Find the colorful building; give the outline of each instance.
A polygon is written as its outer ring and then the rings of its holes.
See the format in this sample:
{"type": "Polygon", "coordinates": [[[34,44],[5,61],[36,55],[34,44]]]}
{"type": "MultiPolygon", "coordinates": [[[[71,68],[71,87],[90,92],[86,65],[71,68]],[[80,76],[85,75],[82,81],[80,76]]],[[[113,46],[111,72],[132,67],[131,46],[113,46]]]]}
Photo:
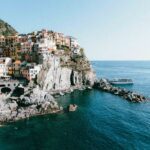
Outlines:
{"type": "Polygon", "coordinates": [[[21,76],[20,72],[21,66],[21,61],[20,60],[16,60],[13,64],[13,73],[14,77],[20,77],[21,76]]]}
{"type": "Polygon", "coordinates": [[[29,69],[29,76],[30,80],[37,78],[36,77],[39,73],[42,67],[42,65],[35,65],[34,67],[29,69]]]}
{"type": "Polygon", "coordinates": [[[43,30],[27,34],[23,34],[11,36],[0,36],[0,56],[4,59],[0,59],[0,76],[7,75],[9,75],[17,77],[23,77],[29,80],[35,79],[37,75],[41,69],[41,65],[39,64],[42,64],[44,60],[48,59],[51,54],[52,56],[54,51],[56,55],[57,54],[64,53],[65,50],[70,52],[67,54],[72,53],[76,55],[76,54],[80,54],[80,47],[77,41],[77,39],[70,36],[64,36],[64,34],[46,30],[47,29],[43,29],[43,30]],[[7,65],[6,66],[4,62],[9,59],[4,58],[10,58],[13,62],[13,63],[7,65]],[[28,63],[25,65],[21,65],[23,64],[22,62],[24,61],[28,63]]]}
{"type": "Polygon", "coordinates": [[[8,57],[3,57],[1,58],[0,59],[0,77],[3,77],[8,76],[8,71],[9,73],[8,69],[12,64],[12,59],[8,57]]]}

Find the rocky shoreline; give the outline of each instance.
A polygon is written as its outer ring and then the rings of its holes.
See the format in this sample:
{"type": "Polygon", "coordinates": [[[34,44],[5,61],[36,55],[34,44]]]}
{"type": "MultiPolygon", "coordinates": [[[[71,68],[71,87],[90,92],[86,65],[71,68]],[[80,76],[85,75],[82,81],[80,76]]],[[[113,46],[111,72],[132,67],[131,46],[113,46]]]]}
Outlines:
{"type": "Polygon", "coordinates": [[[11,93],[7,95],[0,95],[0,100],[1,98],[0,105],[0,124],[3,124],[7,122],[12,122],[23,119],[35,116],[47,114],[57,113],[63,111],[63,107],[59,106],[55,99],[55,97],[59,96],[63,96],[65,94],[73,92],[75,90],[82,90],[95,88],[104,91],[121,97],[131,102],[142,102],[147,100],[147,98],[139,94],[120,87],[115,87],[110,84],[108,80],[104,79],[96,80],[93,86],[75,86],[65,90],[60,90],[48,92],[43,91],[39,86],[37,86],[33,88],[29,87],[25,87],[24,90],[25,90],[24,94],[19,96],[20,97],[12,97],[11,94],[13,93],[11,93]]]}
{"type": "MultiPolygon", "coordinates": [[[[11,47],[10,50],[12,49],[17,50],[14,62],[10,62],[9,67],[10,76],[14,81],[13,77],[18,77],[17,84],[13,82],[13,88],[11,88],[10,83],[6,84],[6,80],[2,80],[0,99],[0,124],[7,122],[15,121],[31,117],[31,116],[55,113],[62,111],[63,109],[57,102],[55,98],[59,96],[63,96],[64,94],[73,92],[75,90],[82,90],[96,88],[119,96],[132,102],[143,102],[147,98],[141,95],[122,88],[112,86],[106,79],[96,80],[96,75],[89,61],[84,53],[84,49],[79,46],[78,42],[74,38],[63,36],[57,32],[42,30],[43,31],[35,32],[31,33],[17,37],[17,41],[13,39],[14,43],[10,42],[5,42],[3,43],[9,50],[8,45],[11,47]],[[26,79],[29,84],[23,86],[21,80],[19,80],[19,77],[26,79]],[[27,42],[29,46],[28,50],[24,51],[27,42]],[[20,56],[20,48],[22,44],[23,48],[21,48],[23,53],[20,56]],[[30,59],[28,52],[32,50],[31,57],[30,59]],[[12,46],[18,46],[13,48],[12,46]],[[28,53],[25,55],[25,51],[28,53]],[[11,69],[12,66],[16,66],[11,69]],[[17,75],[15,76],[14,71],[17,75]]],[[[17,33],[11,26],[7,26],[11,30],[7,30],[11,33],[17,33]]],[[[6,23],[0,20],[3,30],[5,29],[6,23]]],[[[8,40],[6,34],[8,33],[4,33],[6,37],[3,37],[3,41],[8,40]]],[[[9,60],[13,60],[11,54],[9,60]]],[[[2,64],[7,60],[3,59],[2,64]]],[[[74,108],[75,104],[71,107],[74,108]]],[[[16,36],[12,38],[16,38],[16,36]]]]}
{"type": "MultiPolygon", "coordinates": [[[[90,65],[89,61],[84,57],[78,57],[78,61],[76,62],[73,58],[72,60],[71,55],[68,55],[62,54],[59,56],[54,54],[50,54],[47,58],[42,64],[42,68],[35,81],[31,80],[29,84],[20,90],[24,92],[17,92],[17,96],[12,93],[16,90],[11,92],[8,94],[4,94],[0,95],[0,124],[7,122],[16,121],[22,119],[28,118],[32,116],[46,114],[54,113],[62,111],[64,109],[60,106],[59,106],[55,98],[55,97],[64,95],[66,93],[70,93],[77,89],[82,90],[83,90],[90,86],[90,87],[94,85],[94,82],[96,78],[96,76],[90,65]],[[66,62],[66,66],[62,66],[62,61],[60,61],[63,55],[63,58],[64,57],[66,62]],[[79,69],[80,67],[82,70],[81,72],[79,69]]],[[[16,89],[21,87],[17,86],[16,89]]]]}
{"type": "Polygon", "coordinates": [[[122,98],[127,100],[131,102],[142,102],[147,100],[148,99],[144,96],[134,92],[128,90],[124,88],[116,87],[111,85],[107,79],[99,79],[101,80],[97,80],[95,83],[94,87],[96,88],[112,94],[115,95],[122,97],[122,98]]]}
{"type": "Polygon", "coordinates": [[[24,94],[19,96],[20,97],[14,97],[10,95],[13,93],[11,93],[7,95],[4,94],[0,95],[0,100],[1,98],[0,105],[0,124],[4,124],[8,122],[12,122],[28,118],[35,116],[43,115],[48,114],[58,113],[63,111],[63,107],[59,106],[55,98],[58,96],[62,96],[69,93],[73,92],[75,90],[82,90],[89,89],[89,87],[84,86],[80,86],[72,87],[69,89],[57,91],[46,92],[42,90],[37,86],[32,89],[28,87],[26,87],[24,88],[25,92],[24,94]]]}
{"type": "Polygon", "coordinates": [[[63,96],[64,94],[73,92],[75,90],[82,90],[96,88],[119,96],[132,102],[142,102],[146,100],[146,97],[136,93],[117,87],[112,86],[106,79],[96,80],[96,75],[86,57],[79,57],[77,62],[73,58],[69,58],[63,54],[59,56],[51,54],[43,63],[42,69],[38,75],[36,80],[34,81],[31,80],[29,84],[25,87],[15,87],[18,88],[22,88],[22,94],[20,91],[18,96],[13,96],[13,91],[8,94],[0,94],[0,124],[1,124],[27,118],[34,116],[46,114],[56,113],[64,110],[57,102],[55,98],[59,96],[63,96]],[[62,56],[65,58],[65,67],[60,60],[62,56]]]}
{"type": "Polygon", "coordinates": [[[63,108],[59,106],[53,97],[48,93],[43,91],[38,87],[34,88],[29,90],[29,88],[24,94],[19,97],[11,97],[10,95],[4,96],[6,95],[1,95],[0,100],[1,98],[0,105],[0,123],[3,124],[1,123],[16,121],[22,119],[28,118],[32,116],[39,115],[54,113],[58,112],[63,110],[63,108]]]}

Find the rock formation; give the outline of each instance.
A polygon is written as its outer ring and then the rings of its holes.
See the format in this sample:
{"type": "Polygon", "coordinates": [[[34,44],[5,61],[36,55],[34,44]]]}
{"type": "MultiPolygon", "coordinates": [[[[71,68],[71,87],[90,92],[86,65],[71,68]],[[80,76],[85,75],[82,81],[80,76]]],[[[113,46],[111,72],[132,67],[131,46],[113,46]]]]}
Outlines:
{"type": "Polygon", "coordinates": [[[104,79],[101,79],[97,81],[94,86],[99,89],[110,93],[121,97],[129,101],[134,102],[141,102],[146,100],[146,97],[143,96],[139,94],[128,90],[123,88],[117,87],[111,85],[108,80],[104,79]]]}
{"type": "Polygon", "coordinates": [[[96,78],[95,74],[90,65],[88,61],[85,57],[79,57],[77,63],[73,57],[72,59],[70,54],[66,56],[64,55],[59,56],[57,55],[52,55],[54,54],[50,55],[46,61],[44,62],[42,70],[41,69],[40,73],[37,78],[37,82],[44,91],[63,91],[68,90],[73,87],[80,88],[78,87],[87,86],[93,86],[96,78]],[[64,62],[61,58],[65,59],[65,61],[64,62]]]}
{"type": "MultiPolygon", "coordinates": [[[[73,57],[72,53],[67,53],[69,54],[65,55],[65,51],[63,54],[50,54],[47,58],[47,59],[43,61],[42,68],[35,81],[35,84],[33,81],[26,87],[24,87],[24,92],[19,95],[17,93],[17,97],[13,97],[13,92],[6,96],[7,95],[1,95],[0,108],[0,121],[1,123],[11,121],[15,121],[21,119],[27,118],[31,116],[57,112],[62,110],[63,108],[60,107],[55,100],[51,94],[58,93],[62,92],[64,93],[69,91],[73,91],[73,89],[76,89],[84,87],[92,87],[94,84],[96,77],[94,72],[91,67],[89,62],[86,58],[85,56],[79,56],[73,57]]],[[[13,91],[17,91],[19,90],[15,90],[13,91]]]]}
{"type": "Polygon", "coordinates": [[[61,110],[62,110],[62,108],[58,106],[58,105],[54,98],[48,93],[42,90],[38,87],[31,89],[26,89],[26,92],[18,98],[12,97],[6,97],[5,95],[1,95],[0,100],[1,98],[0,105],[0,121],[1,123],[11,121],[15,121],[17,120],[27,118],[36,115],[46,114],[51,113],[55,113],[61,110]]]}

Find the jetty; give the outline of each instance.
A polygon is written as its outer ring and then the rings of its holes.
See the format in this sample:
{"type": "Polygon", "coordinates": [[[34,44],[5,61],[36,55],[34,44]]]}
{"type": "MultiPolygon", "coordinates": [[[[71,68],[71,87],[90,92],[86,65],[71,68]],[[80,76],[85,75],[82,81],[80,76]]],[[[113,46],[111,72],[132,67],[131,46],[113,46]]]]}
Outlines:
{"type": "Polygon", "coordinates": [[[128,90],[124,88],[114,86],[108,81],[110,80],[104,79],[100,79],[96,81],[94,87],[96,88],[112,94],[115,95],[119,96],[129,101],[134,102],[142,102],[148,99],[144,96],[135,92],[128,90]]]}

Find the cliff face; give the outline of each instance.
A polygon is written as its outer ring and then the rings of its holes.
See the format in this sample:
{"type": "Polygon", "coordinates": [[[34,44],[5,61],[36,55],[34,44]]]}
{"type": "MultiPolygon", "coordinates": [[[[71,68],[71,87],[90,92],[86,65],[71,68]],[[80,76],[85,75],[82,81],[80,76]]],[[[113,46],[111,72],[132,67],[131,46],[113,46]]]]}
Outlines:
{"type": "Polygon", "coordinates": [[[57,55],[53,54],[48,57],[48,59],[43,63],[43,67],[39,74],[37,78],[37,82],[44,91],[56,91],[67,90],[71,88],[72,87],[76,87],[76,88],[84,86],[93,86],[95,79],[95,74],[90,65],[88,61],[85,57],[78,57],[74,58],[70,55],[72,54],[66,55],[65,54],[57,55]]]}
{"type": "Polygon", "coordinates": [[[8,36],[11,35],[15,35],[17,32],[12,26],[0,19],[0,35],[8,36]]]}
{"type": "Polygon", "coordinates": [[[23,94],[18,97],[11,97],[12,92],[8,96],[2,95],[0,97],[1,100],[0,105],[0,123],[22,119],[36,115],[46,114],[51,113],[55,113],[62,110],[62,109],[51,95],[54,91],[54,94],[67,91],[71,91],[71,89],[77,89],[79,88],[93,86],[94,83],[96,78],[95,74],[92,69],[89,62],[86,58],[85,56],[80,56],[74,55],[70,52],[66,54],[64,53],[66,52],[60,53],[58,51],[58,54],[50,54],[44,62],[43,60],[42,68],[36,80],[37,84],[35,86],[31,81],[28,87],[24,87],[24,94],[23,94]]]}

